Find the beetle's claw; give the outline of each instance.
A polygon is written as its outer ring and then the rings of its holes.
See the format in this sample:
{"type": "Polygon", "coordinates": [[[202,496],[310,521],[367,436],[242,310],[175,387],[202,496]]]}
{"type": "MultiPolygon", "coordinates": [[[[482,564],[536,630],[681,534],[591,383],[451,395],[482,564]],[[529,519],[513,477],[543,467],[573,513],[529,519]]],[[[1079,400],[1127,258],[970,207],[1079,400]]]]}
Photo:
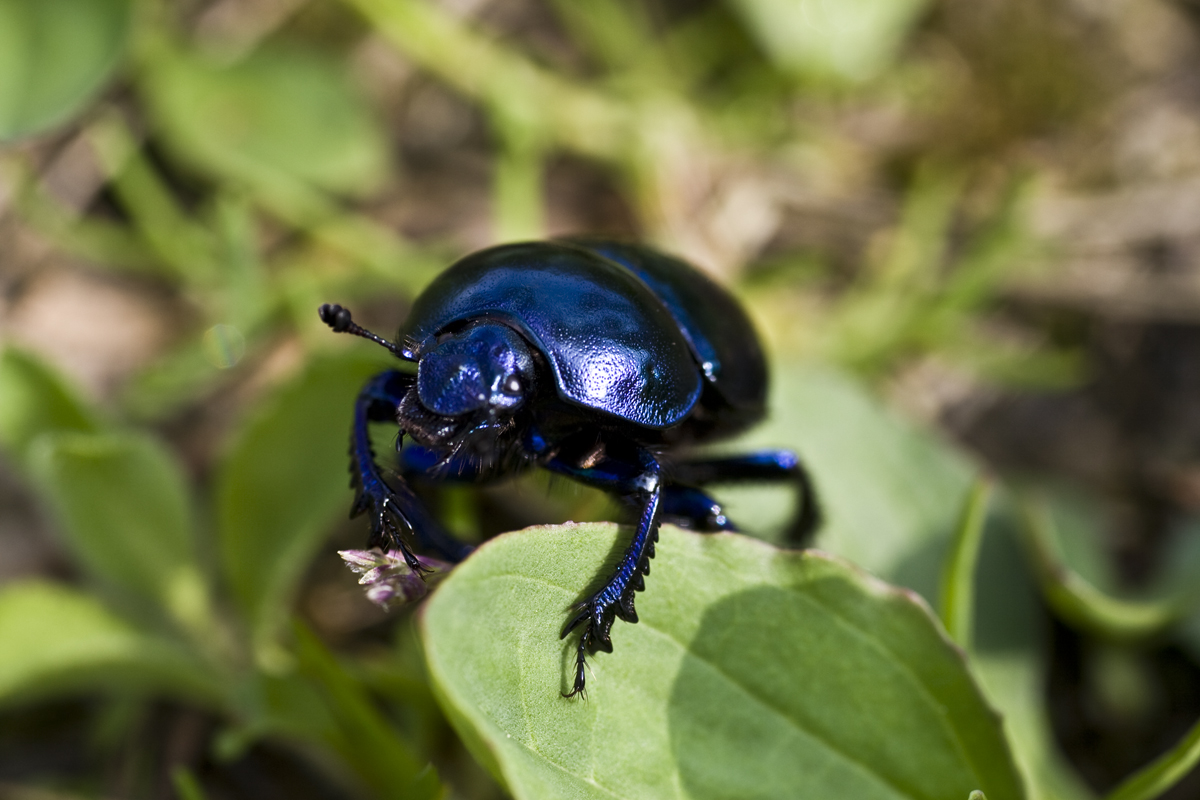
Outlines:
{"type": "Polygon", "coordinates": [[[393,497],[389,494],[381,496],[360,489],[351,510],[352,518],[364,513],[370,513],[370,534],[367,547],[378,547],[386,553],[392,550],[399,551],[409,569],[422,578],[433,570],[422,564],[405,541],[405,532],[412,532],[412,525],[399,509],[393,497]]]}
{"type": "Polygon", "coordinates": [[[631,622],[637,622],[637,615],[633,608],[633,591],[626,596],[617,601],[605,601],[595,596],[572,607],[577,612],[563,628],[560,638],[565,638],[578,627],[583,626],[577,651],[576,666],[573,690],[569,693],[563,693],[564,698],[582,694],[586,700],[585,683],[586,656],[599,652],[612,653],[611,629],[616,617],[631,622]]]}
{"type": "MultiPolygon", "coordinates": [[[[578,695],[587,701],[586,684],[586,657],[589,652],[594,653],[598,647],[591,620],[589,620],[581,635],[577,651],[576,666],[573,687],[570,692],[561,692],[562,696],[569,699],[578,695]]],[[[582,615],[575,618],[568,626],[568,631],[577,625],[580,620],[591,616],[591,609],[585,609],[582,615]]],[[[611,642],[606,650],[611,653],[611,642]]],[[[565,636],[567,631],[563,631],[565,636]]]]}
{"type": "Polygon", "coordinates": [[[573,687],[571,691],[561,693],[564,698],[570,698],[580,695],[586,702],[587,696],[585,685],[586,681],[585,676],[586,658],[589,636],[589,630],[586,628],[581,638],[577,654],[576,667],[573,687]]]}

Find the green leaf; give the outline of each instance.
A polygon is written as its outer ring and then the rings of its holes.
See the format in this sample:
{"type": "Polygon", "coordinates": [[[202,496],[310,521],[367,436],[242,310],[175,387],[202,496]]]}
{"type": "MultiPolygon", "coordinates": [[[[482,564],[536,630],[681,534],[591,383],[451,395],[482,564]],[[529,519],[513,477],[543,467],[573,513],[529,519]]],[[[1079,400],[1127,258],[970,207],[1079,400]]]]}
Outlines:
{"type": "Polygon", "coordinates": [[[200,662],[170,642],[142,633],[107,610],[95,598],[59,585],[40,582],[23,582],[0,588],[0,683],[0,702],[25,701],[35,696],[72,691],[95,691],[98,687],[141,694],[170,693],[216,705],[223,692],[221,681],[200,666],[200,662]]]}
{"type": "Polygon", "coordinates": [[[132,0],[0,0],[0,141],[33,134],[65,121],[78,112],[108,79],[124,52],[132,16],[132,0]]]}
{"type": "Polygon", "coordinates": [[[0,351],[0,445],[20,462],[27,458],[31,442],[44,433],[62,431],[94,431],[98,422],[62,378],[35,356],[10,346],[0,351]]]}
{"type": "Polygon", "coordinates": [[[781,68],[805,75],[849,81],[861,81],[875,76],[889,64],[918,17],[929,5],[928,0],[840,0],[834,3],[823,0],[732,0],[732,5],[771,59],[781,68]]]}
{"type": "Polygon", "coordinates": [[[380,369],[381,360],[340,354],[316,360],[302,376],[280,390],[241,434],[217,476],[217,513],[219,544],[224,570],[234,595],[260,646],[268,646],[287,617],[296,584],[334,521],[348,512],[353,496],[349,488],[347,445],[355,397],[368,375],[380,369]]]}
{"type": "Polygon", "coordinates": [[[452,720],[479,757],[498,771],[516,797],[756,797],[923,798],[964,797],[977,788],[997,798],[1025,796],[995,715],[968,674],[962,654],[943,636],[928,609],[910,593],[891,588],[822,553],[782,551],[739,535],[695,535],[664,526],[646,591],[638,596],[639,624],[616,623],[613,653],[591,658],[587,702],[560,696],[570,678],[576,637],[557,638],[569,609],[619,543],[615,525],[597,524],[534,528],[489,541],[446,579],[424,610],[423,629],[431,675],[452,720]]]}
{"type": "MultiPolygon", "coordinates": [[[[755,449],[787,447],[796,451],[812,473],[824,518],[814,546],[843,557],[889,581],[918,590],[931,604],[937,602],[943,555],[973,480],[974,465],[935,436],[884,408],[861,384],[842,372],[813,364],[782,364],[773,371],[768,421],[723,450],[742,452],[755,449]]],[[[748,489],[716,486],[713,495],[728,503],[729,516],[742,530],[759,536],[789,513],[793,499],[783,487],[769,486],[748,489]]]]}
{"type": "Polygon", "coordinates": [[[340,193],[358,193],[378,184],[387,171],[387,150],[384,137],[363,98],[354,91],[342,61],[320,51],[292,44],[268,46],[229,66],[198,54],[159,51],[142,77],[144,93],[168,144],[197,167],[276,195],[291,195],[313,187],[340,193]]]}
{"type": "Polygon", "coordinates": [[[211,621],[208,591],[198,565],[189,498],[179,463],[155,440],[140,434],[107,434],[61,433],[40,439],[30,456],[34,474],[46,502],[55,512],[67,543],[84,568],[96,578],[123,591],[139,602],[150,601],[184,623],[205,626],[211,621]]]}

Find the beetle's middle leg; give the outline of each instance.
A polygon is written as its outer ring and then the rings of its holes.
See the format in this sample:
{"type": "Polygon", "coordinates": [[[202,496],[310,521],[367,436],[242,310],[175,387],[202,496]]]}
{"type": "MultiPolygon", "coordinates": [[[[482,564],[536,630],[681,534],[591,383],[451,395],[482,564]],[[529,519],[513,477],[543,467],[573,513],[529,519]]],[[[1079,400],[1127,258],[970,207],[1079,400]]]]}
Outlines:
{"type": "Polygon", "coordinates": [[[711,458],[684,459],[670,464],[669,475],[672,482],[700,486],[716,483],[786,482],[792,484],[797,497],[796,509],[785,532],[785,541],[794,546],[806,545],[822,522],[820,508],[811,479],[803,465],[792,451],[785,450],[769,450],[741,455],[711,458]]]}
{"type": "Polygon", "coordinates": [[[626,503],[638,505],[640,511],[636,531],[614,572],[598,591],[575,606],[577,613],[566,625],[560,635],[564,638],[577,627],[583,626],[576,661],[576,670],[572,691],[564,695],[570,697],[585,691],[585,656],[590,653],[612,651],[611,627],[617,617],[629,622],[637,622],[634,598],[636,592],[645,588],[644,577],[649,571],[649,561],[653,556],[659,528],[663,493],[662,468],[649,452],[638,449],[635,457],[628,461],[607,456],[587,467],[581,467],[576,463],[555,458],[544,464],[550,470],[621,497],[626,503]]]}
{"type": "Polygon", "coordinates": [[[450,536],[427,510],[403,480],[397,477],[388,483],[376,461],[369,434],[370,422],[394,421],[397,405],[412,385],[414,376],[395,370],[389,370],[375,376],[366,383],[356,400],[350,447],[352,484],[357,493],[349,515],[353,518],[365,513],[371,513],[371,537],[367,545],[399,550],[409,568],[419,573],[425,569],[416,558],[405,538],[410,534],[423,546],[431,549],[450,561],[460,561],[474,549],[450,536]]]}

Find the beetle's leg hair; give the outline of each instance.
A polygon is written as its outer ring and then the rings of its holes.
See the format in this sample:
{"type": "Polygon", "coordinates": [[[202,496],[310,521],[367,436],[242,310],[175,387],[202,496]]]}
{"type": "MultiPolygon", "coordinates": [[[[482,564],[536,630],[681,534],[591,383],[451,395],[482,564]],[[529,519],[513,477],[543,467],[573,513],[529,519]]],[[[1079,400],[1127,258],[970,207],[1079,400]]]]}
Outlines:
{"type": "Polygon", "coordinates": [[[612,652],[611,629],[616,617],[634,624],[638,620],[634,600],[636,592],[645,588],[644,577],[648,572],[659,530],[663,489],[661,467],[651,454],[640,450],[635,463],[605,457],[594,466],[583,468],[571,462],[552,459],[545,465],[550,470],[603,490],[617,494],[627,501],[641,506],[635,533],[614,572],[597,592],[574,606],[575,614],[561,632],[562,639],[582,624],[581,636],[572,691],[563,695],[568,698],[585,692],[585,661],[587,653],[612,652]]]}
{"type": "Polygon", "coordinates": [[[425,571],[406,540],[409,536],[451,561],[460,561],[473,549],[448,535],[402,479],[396,478],[389,485],[376,461],[369,434],[369,423],[379,421],[395,421],[396,406],[415,380],[410,374],[392,370],[377,375],[370,379],[360,393],[356,402],[350,446],[352,485],[357,492],[350,514],[352,518],[370,511],[371,535],[367,545],[399,550],[409,568],[419,573],[425,571]]]}
{"type": "Polygon", "coordinates": [[[415,485],[423,482],[446,483],[479,484],[482,480],[481,463],[478,459],[460,456],[453,458],[448,462],[438,451],[416,445],[410,445],[401,452],[400,456],[404,479],[415,485]]]}
{"type": "Polygon", "coordinates": [[[786,450],[767,450],[748,454],[726,457],[682,460],[672,463],[669,468],[669,476],[672,482],[698,486],[714,483],[792,482],[797,498],[796,509],[785,533],[785,541],[794,546],[807,546],[821,523],[820,507],[810,476],[794,453],[786,450]]]}

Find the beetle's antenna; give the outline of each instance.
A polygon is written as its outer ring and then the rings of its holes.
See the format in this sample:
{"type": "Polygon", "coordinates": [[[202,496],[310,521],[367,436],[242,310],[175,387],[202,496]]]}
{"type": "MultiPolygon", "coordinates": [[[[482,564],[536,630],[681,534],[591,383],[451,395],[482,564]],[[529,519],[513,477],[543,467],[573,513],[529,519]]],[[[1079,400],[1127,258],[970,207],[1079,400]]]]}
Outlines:
{"type": "Polygon", "coordinates": [[[368,339],[386,348],[396,356],[406,361],[417,361],[410,349],[400,347],[353,322],[351,313],[348,309],[336,304],[323,304],[318,310],[320,319],[334,331],[348,333],[368,339]]]}

